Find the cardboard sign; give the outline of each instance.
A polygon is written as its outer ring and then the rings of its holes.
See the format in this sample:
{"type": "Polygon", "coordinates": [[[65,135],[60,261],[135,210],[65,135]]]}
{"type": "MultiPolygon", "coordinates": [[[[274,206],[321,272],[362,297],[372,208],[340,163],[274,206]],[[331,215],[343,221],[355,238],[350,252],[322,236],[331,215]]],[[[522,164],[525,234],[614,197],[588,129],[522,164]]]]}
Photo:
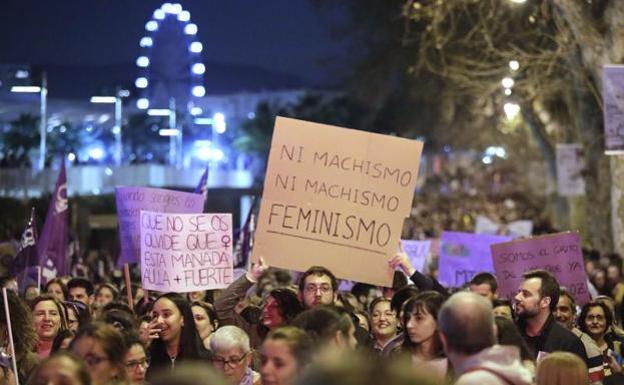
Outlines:
{"type": "Polygon", "coordinates": [[[432,241],[430,240],[401,240],[402,245],[405,252],[409,257],[411,263],[414,268],[418,271],[422,273],[426,265],[427,258],[430,253],[432,241]]]}
{"type": "Polygon", "coordinates": [[[494,272],[490,249],[490,245],[497,243],[506,242],[512,239],[511,237],[485,234],[477,234],[458,232],[451,232],[445,231],[442,235],[440,243],[439,280],[444,286],[451,287],[461,287],[471,280],[473,276],[480,272],[494,272]]]}
{"type": "Polygon", "coordinates": [[[584,168],[584,164],[582,154],[583,152],[581,144],[557,144],[556,149],[557,177],[557,188],[560,196],[581,196],[585,194],[585,182],[582,173],[584,168]]]}
{"type": "Polygon", "coordinates": [[[610,155],[616,155],[624,153],[624,66],[620,65],[605,65],[603,68],[603,101],[604,105],[603,109],[604,117],[605,145],[605,154],[610,155]]]}
{"type": "Polygon", "coordinates": [[[142,284],[145,289],[166,292],[187,292],[224,288],[233,282],[232,235],[232,221],[231,214],[169,214],[140,210],[141,270],[142,284]]]}
{"type": "Polygon", "coordinates": [[[524,220],[514,221],[507,224],[500,224],[491,220],[484,216],[476,216],[475,234],[485,234],[509,236],[513,238],[527,237],[531,236],[533,227],[533,222],[529,220],[524,220]]]}
{"type": "Polygon", "coordinates": [[[574,232],[566,232],[528,239],[496,244],[491,246],[494,266],[497,275],[500,297],[511,298],[515,295],[523,279],[522,274],[528,270],[539,269],[547,270],[556,277],[560,285],[566,288],[574,297],[580,306],[590,300],[587,284],[587,277],[585,271],[579,235],[574,232]]]}
{"type": "Polygon", "coordinates": [[[303,272],[315,264],[327,267],[338,277],[383,286],[391,286],[393,272],[386,261],[397,252],[404,220],[410,213],[423,144],[417,141],[285,118],[277,117],[265,180],[264,193],[259,215],[252,258],[264,257],[269,265],[303,272]]]}
{"type": "Polygon", "coordinates": [[[199,213],[203,212],[204,198],[201,194],[196,194],[170,190],[140,187],[117,187],[115,191],[120,240],[121,244],[121,254],[117,265],[121,266],[125,263],[137,263],[140,259],[140,210],[146,210],[167,213],[199,213]]]}

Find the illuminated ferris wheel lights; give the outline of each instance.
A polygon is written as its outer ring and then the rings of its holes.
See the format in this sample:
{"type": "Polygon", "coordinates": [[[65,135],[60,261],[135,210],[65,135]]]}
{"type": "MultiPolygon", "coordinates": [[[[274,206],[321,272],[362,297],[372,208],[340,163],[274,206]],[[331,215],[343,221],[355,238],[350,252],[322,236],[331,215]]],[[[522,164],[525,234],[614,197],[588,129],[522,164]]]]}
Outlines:
{"type": "Polygon", "coordinates": [[[192,52],[197,53],[201,53],[203,48],[203,46],[200,42],[194,41],[196,42],[191,43],[189,47],[189,50],[192,52]]]}
{"type": "Polygon", "coordinates": [[[148,82],[147,78],[143,77],[140,77],[135,80],[135,86],[138,88],[145,88],[148,86],[148,82]]]}
{"type": "Polygon", "coordinates": [[[192,88],[192,92],[193,96],[198,97],[203,97],[205,94],[205,88],[202,86],[195,86],[192,88]]]}
{"type": "Polygon", "coordinates": [[[142,37],[140,41],[140,46],[143,47],[151,47],[153,43],[153,41],[151,37],[142,37]]]}
{"type": "Polygon", "coordinates": [[[157,30],[158,28],[158,24],[155,20],[151,20],[147,22],[145,27],[147,31],[148,31],[152,32],[157,30]]]}
{"type": "Polygon", "coordinates": [[[149,106],[149,100],[146,98],[141,98],[137,100],[137,108],[142,109],[147,109],[149,106]]]}
{"type": "Polygon", "coordinates": [[[166,16],[165,12],[161,9],[156,9],[153,14],[154,19],[160,20],[164,20],[165,16],[166,16]]]}
{"type": "Polygon", "coordinates": [[[205,73],[205,65],[202,63],[196,63],[192,65],[192,72],[197,75],[201,75],[205,73]]]}
{"type": "Polygon", "coordinates": [[[201,115],[203,112],[203,110],[199,107],[192,107],[190,113],[194,116],[201,115]]]}
{"type": "Polygon", "coordinates": [[[172,8],[173,8],[173,4],[169,3],[165,3],[161,6],[161,10],[162,10],[167,13],[173,13],[172,8]]]}
{"type": "Polygon", "coordinates": [[[195,35],[197,32],[197,25],[193,24],[194,23],[190,23],[186,25],[184,29],[185,34],[190,35],[195,35]]]}
{"type": "Polygon", "coordinates": [[[190,13],[187,11],[183,11],[178,14],[178,20],[182,22],[188,22],[190,19],[190,13]]]}
{"type": "Polygon", "coordinates": [[[177,3],[173,4],[172,3],[171,9],[171,13],[176,14],[180,14],[182,11],[183,10],[181,5],[177,3]]]}
{"type": "Polygon", "coordinates": [[[150,63],[149,58],[146,56],[141,56],[137,58],[136,63],[138,67],[148,67],[150,63]]]}

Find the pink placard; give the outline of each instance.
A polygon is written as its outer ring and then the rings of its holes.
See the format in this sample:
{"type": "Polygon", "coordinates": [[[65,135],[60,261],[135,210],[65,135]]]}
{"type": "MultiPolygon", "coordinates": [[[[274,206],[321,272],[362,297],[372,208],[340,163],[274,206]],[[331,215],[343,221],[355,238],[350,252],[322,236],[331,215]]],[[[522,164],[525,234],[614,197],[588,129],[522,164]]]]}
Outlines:
{"type": "Polygon", "coordinates": [[[556,277],[560,285],[568,290],[574,297],[577,303],[582,305],[591,299],[587,288],[587,279],[584,267],[582,252],[579,235],[575,232],[567,232],[503,243],[493,244],[491,248],[494,266],[498,281],[500,297],[511,299],[515,296],[523,279],[522,274],[527,271],[535,269],[543,269],[548,271],[556,277]]]}
{"type": "Polygon", "coordinates": [[[135,263],[140,261],[140,238],[139,215],[141,210],[147,210],[168,213],[199,213],[203,212],[204,198],[201,194],[197,194],[163,189],[140,187],[117,187],[115,190],[120,242],[121,242],[121,253],[117,266],[121,266],[125,263],[135,263]]]}

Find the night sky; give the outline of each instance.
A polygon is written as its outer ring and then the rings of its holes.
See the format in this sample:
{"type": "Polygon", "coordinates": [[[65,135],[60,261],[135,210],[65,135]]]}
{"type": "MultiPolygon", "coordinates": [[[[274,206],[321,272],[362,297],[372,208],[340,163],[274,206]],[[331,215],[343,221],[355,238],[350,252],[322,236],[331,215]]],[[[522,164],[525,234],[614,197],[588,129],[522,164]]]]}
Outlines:
{"type": "MultiPolygon", "coordinates": [[[[294,75],[311,84],[320,85],[335,81],[338,72],[344,68],[345,44],[332,36],[332,26],[340,23],[343,17],[338,10],[319,10],[308,0],[186,0],[178,2],[191,14],[191,21],[199,26],[198,37],[204,47],[204,60],[261,67],[294,75]]],[[[95,66],[133,62],[139,54],[139,40],[145,33],[144,27],[153,12],[165,1],[139,0],[2,0],[0,15],[0,64],[95,66]]]]}

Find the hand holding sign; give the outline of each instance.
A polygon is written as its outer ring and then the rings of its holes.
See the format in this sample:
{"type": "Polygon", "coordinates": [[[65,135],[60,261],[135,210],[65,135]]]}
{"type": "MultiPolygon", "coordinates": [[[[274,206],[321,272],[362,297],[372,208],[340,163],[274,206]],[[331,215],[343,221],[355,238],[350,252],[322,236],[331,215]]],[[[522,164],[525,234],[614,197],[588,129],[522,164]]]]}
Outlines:
{"type": "Polygon", "coordinates": [[[249,281],[253,282],[257,282],[264,273],[269,267],[265,262],[263,257],[259,257],[259,259],[257,263],[256,262],[252,262],[251,269],[246,274],[249,281]]]}
{"type": "Polygon", "coordinates": [[[410,261],[409,257],[405,251],[401,242],[399,244],[399,250],[388,262],[390,266],[393,270],[401,269],[407,276],[411,276],[414,274],[415,270],[410,261]]]}

